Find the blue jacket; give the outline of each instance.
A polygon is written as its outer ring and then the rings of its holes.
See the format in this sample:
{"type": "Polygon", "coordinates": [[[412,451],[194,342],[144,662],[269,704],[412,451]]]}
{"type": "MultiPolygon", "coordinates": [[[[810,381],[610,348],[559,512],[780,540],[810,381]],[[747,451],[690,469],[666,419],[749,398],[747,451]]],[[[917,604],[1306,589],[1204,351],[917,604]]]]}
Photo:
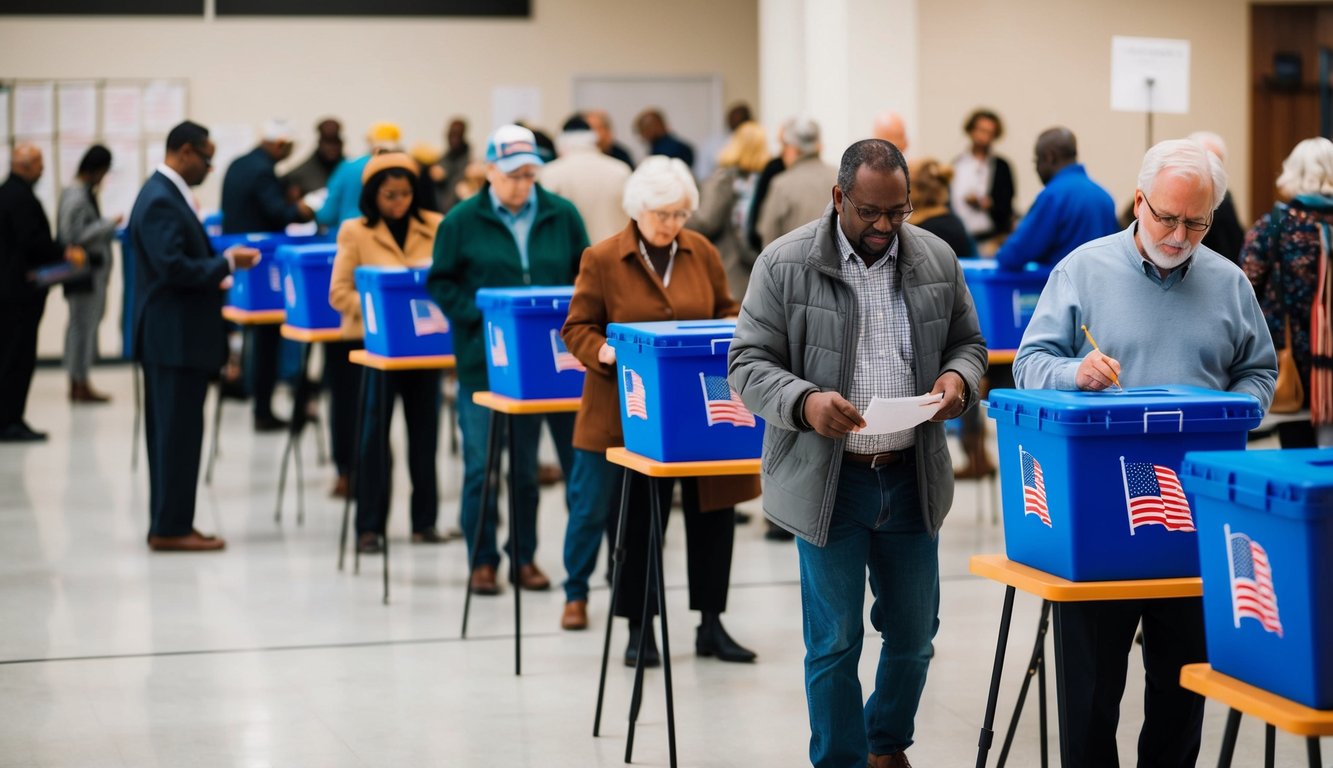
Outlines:
{"type": "Polygon", "coordinates": [[[299,213],[295,204],[288,202],[282,185],[275,175],[276,162],[261,146],[237,158],[228,167],[223,180],[221,200],[223,234],[240,234],[256,232],[282,232],[287,225],[298,221],[299,213]]]}
{"type": "Polygon", "coordinates": [[[225,362],[227,352],[223,319],[221,313],[225,295],[219,285],[230,272],[227,261],[213,252],[207,235],[192,208],[169,179],[157,171],[147,181],[135,201],[129,221],[129,231],[135,258],[134,350],[136,359],[149,364],[215,371],[225,362]]]}
{"type": "Polygon", "coordinates": [[[327,187],[328,193],[325,203],[316,214],[316,222],[323,228],[327,228],[330,235],[336,235],[342,221],[349,218],[361,218],[359,203],[362,187],[362,174],[370,158],[370,154],[359,157],[341,162],[330,177],[327,187]]]}
{"type": "Polygon", "coordinates": [[[995,254],[1000,269],[1020,271],[1029,262],[1051,266],[1083,243],[1120,231],[1113,200],[1108,192],[1089,178],[1083,165],[1075,163],[1062,169],[1052,177],[1015,230],[995,254]]]}

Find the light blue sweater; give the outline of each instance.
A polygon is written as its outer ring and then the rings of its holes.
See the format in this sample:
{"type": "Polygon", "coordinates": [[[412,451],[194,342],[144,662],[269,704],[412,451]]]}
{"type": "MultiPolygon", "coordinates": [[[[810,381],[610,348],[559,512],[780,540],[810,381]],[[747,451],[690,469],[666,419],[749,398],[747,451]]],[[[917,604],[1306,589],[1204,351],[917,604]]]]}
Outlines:
{"type": "Polygon", "coordinates": [[[1069,254],[1052,271],[1014,361],[1013,372],[1017,387],[1074,390],[1078,364],[1093,349],[1079,326],[1086,324],[1103,353],[1121,362],[1120,383],[1126,387],[1190,385],[1254,395],[1266,411],[1271,402],[1277,369],[1275,348],[1250,284],[1239,267],[1202,245],[1188,263],[1162,280],[1156,268],[1142,258],[1133,239],[1136,223],[1124,231],[1086,243],[1069,254]]]}
{"type": "Polygon", "coordinates": [[[348,218],[358,218],[362,216],[359,205],[362,186],[362,174],[371,157],[369,154],[357,158],[344,161],[338,164],[330,178],[327,186],[328,194],[325,203],[316,213],[315,220],[319,225],[328,229],[330,235],[336,235],[341,223],[348,218]]]}

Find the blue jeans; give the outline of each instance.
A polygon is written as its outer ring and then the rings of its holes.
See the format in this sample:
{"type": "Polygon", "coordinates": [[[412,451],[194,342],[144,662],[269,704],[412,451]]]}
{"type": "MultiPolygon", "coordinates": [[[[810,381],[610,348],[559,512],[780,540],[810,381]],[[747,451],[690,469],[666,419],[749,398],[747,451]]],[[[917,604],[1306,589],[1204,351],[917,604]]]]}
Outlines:
{"type": "Polygon", "coordinates": [[[926,532],[920,509],[915,464],[909,461],[878,468],[843,461],[827,544],[822,549],[798,538],[804,624],[806,689],[811,728],[810,761],[816,768],[863,768],[868,751],[887,755],[905,750],[913,741],[914,719],[926,677],[933,638],[938,627],[939,584],[937,540],[926,532]],[[862,648],[864,599],[867,569],[874,599],[870,619],[882,638],[874,691],[863,706],[858,667],[862,648]]]}
{"type": "MultiPolygon", "coordinates": [[[[508,462],[517,487],[516,497],[513,501],[521,530],[519,540],[515,542],[511,533],[504,550],[522,566],[533,562],[537,543],[536,518],[539,497],[538,476],[538,452],[541,426],[544,420],[550,429],[561,466],[567,479],[572,474],[573,456],[572,442],[574,414],[553,414],[544,416],[509,416],[508,420],[514,432],[514,452],[508,462]]],[[[470,561],[474,567],[481,565],[499,566],[499,555],[496,542],[497,495],[491,494],[480,539],[474,542],[485,474],[486,447],[491,411],[472,402],[472,394],[476,391],[460,383],[458,390],[457,415],[462,440],[464,472],[460,514],[461,526],[468,543],[470,561]]],[[[508,436],[500,433],[501,456],[508,453],[508,436]]],[[[570,505],[570,484],[566,483],[566,504],[570,505]]]]}
{"type": "Polygon", "coordinates": [[[568,476],[569,514],[564,544],[564,561],[567,577],[564,586],[567,601],[588,600],[589,581],[595,569],[601,540],[605,534],[608,518],[618,510],[619,495],[624,469],[607,461],[604,453],[575,449],[572,473],[568,476]]]}

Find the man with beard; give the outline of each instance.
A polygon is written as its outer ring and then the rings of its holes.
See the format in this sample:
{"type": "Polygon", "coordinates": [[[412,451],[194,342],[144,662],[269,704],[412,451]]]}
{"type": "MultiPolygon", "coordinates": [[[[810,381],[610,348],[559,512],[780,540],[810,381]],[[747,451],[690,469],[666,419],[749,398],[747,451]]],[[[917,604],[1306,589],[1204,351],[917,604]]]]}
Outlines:
{"type": "Polygon", "coordinates": [[[1045,130],[1037,139],[1034,152],[1036,171],[1045,186],[1014,231],[999,249],[995,257],[1001,269],[1020,270],[1029,262],[1046,265],[1054,264],[1079,245],[1119,230],[1114,203],[1109,193],[1089,177],[1083,165],[1079,163],[1075,136],[1067,128],[1058,127],[1045,130]]]}
{"type": "MultiPolygon", "coordinates": [[[[1083,244],[1055,267],[1041,296],[1012,368],[1019,388],[1101,391],[1117,380],[1125,387],[1189,385],[1250,394],[1267,410],[1276,382],[1276,354],[1258,302],[1244,273],[1201,242],[1226,191],[1226,174],[1219,160],[1192,140],[1169,140],[1152,147],[1143,158],[1133,208],[1137,220],[1124,231],[1083,244]],[[1094,330],[1103,351],[1094,349],[1081,327],[1094,330]]],[[[1067,764],[1096,768],[1117,766],[1116,729],[1130,651],[1140,621],[1143,628],[1143,656],[1146,673],[1145,718],[1139,737],[1139,766],[1193,766],[1198,755],[1204,699],[1178,686],[1181,665],[1206,660],[1201,598],[1189,598],[1065,603],[1061,610],[1060,650],[1065,661],[1067,764]]],[[[1097,515],[1096,499],[1085,512],[1097,515]]]]}

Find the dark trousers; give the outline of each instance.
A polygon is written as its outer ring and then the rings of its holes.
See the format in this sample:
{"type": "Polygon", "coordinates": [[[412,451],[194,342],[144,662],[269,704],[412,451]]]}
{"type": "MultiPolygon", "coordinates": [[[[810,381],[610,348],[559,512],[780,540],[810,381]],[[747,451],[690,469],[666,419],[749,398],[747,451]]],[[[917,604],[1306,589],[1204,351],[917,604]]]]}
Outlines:
{"type": "MultiPolygon", "coordinates": [[[[702,513],[699,508],[697,482],[691,477],[682,481],[682,496],[685,520],[690,608],[695,611],[721,613],[725,610],[728,592],[735,530],[735,507],[702,513]]],[[[649,478],[631,472],[629,507],[626,520],[625,557],[615,615],[637,621],[642,618],[647,575],[650,511],[649,478]]],[[[670,517],[671,501],[674,480],[660,481],[663,535],[670,517]]],[[[618,517],[620,494],[618,488],[613,498],[616,508],[612,513],[613,519],[618,517]]],[[[655,588],[650,611],[657,613],[655,588]]]]}
{"type": "Polygon", "coordinates": [[[39,323],[44,312],[47,290],[0,301],[0,430],[23,421],[35,366],[39,323]]]}
{"type": "Polygon", "coordinates": [[[197,485],[204,428],[204,409],[210,375],[202,370],[144,364],[145,429],[150,486],[150,535],[171,537],[188,535],[193,528],[197,485]]]}
{"type": "Polygon", "coordinates": [[[281,338],[279,325],[256,325],[247,327],[248,354],[247,363],[249,368],[251,388],[254,399],[253,404],[253,414],[255,418],[268,418],[273,416],[272,407],[272,398],[277,382],[281,338]]]}
{"type": "Polygon", "coordinates": [[[1199,752],[1205,698],[1179,687],[1180,668],[1185,664],[1206,661],[1201,597],[1169,599],[1061,603],[1061,628],[1059,637],[1065,670],[1066,708],[1071,764],[1087,768],[1119,768],[1116,741],[1120,702],[1125,687],[1128,658],[1140,620],[1143,628],[1143,659],[1146,673],[1145,714],[1138,745],[1138,767],[1143,768],[1194,766],[1199,752]]]}
{"type": "Polygon", "coordinates": [[[355,422],[360,372],[360,368],[350,363],[348,353],[362,347],[361,341],[326,342],[324,349],[323,383],[328,393],[329,409],[330,452],[339,475],[346,475],[350,472],[355,450],[356,427],[355,422]]]}
{"type": "Polygon", "coordinates": [[[384,465],[384,441],[388,440],[394,400],[401,399],[407,429],[408,467],[412,485],[410,508],[413,533],[435,528],[438,512],[438,497],[436,465],[441,397],[441,372],[436,370],[418,371],[370,372],[367,388],[366,408],[360,459],[357,478],[357,532],[383,534],[386,528],[391,492],[392,458],[384,465]],[[388,418],[381,420],[381,409],[388,418]],[[380,405],[387,398],[387,407],[380,405]]]}

